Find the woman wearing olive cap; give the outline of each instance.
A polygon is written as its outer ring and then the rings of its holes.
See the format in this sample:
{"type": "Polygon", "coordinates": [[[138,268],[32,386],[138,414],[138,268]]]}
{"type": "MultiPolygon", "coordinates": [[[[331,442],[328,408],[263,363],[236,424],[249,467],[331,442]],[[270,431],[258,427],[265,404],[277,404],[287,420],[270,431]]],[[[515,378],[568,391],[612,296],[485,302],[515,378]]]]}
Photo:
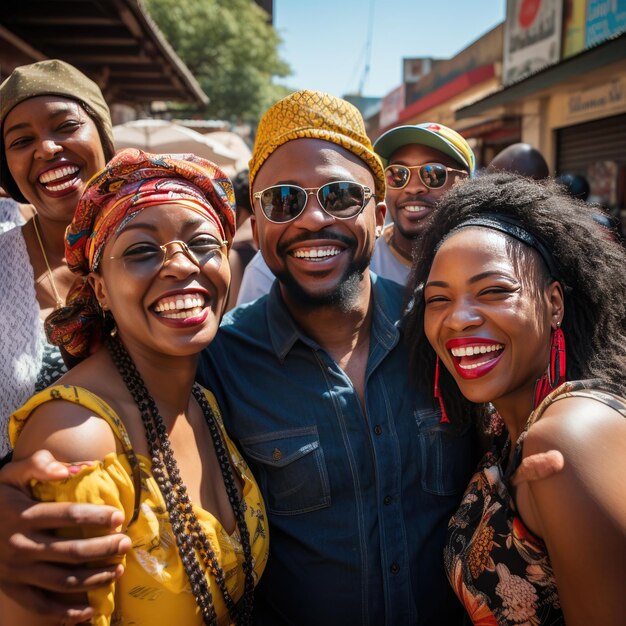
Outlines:
{"type": "Polygon", "coordinates": [[[3,338],[2,358],[0,362],[0,456],[10,451],[5,429],[9,414],[35,392],[54,382],[65,370],[59,350],[46,341],[42,322],[50,312],[62,306],[73,278],[65,262],[63,244],[64,234],[86,183],[114,154],[110,114],[99,87],[73,66],[58,60],[47,60],[16,68],[0,86],[0,184],[17,202],[32,204],[37,213],[21,227],[12,229],[0,236],[0,334],[3,338]]]}

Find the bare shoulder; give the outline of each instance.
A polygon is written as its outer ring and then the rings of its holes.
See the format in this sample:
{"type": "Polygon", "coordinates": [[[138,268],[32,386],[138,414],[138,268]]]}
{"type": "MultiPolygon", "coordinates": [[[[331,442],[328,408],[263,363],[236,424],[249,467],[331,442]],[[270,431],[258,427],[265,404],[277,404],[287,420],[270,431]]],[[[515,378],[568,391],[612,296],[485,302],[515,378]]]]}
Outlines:
{"type": "Polygon", "coordinates": [[[622,623],[623,607],[623,582],[626,575],[626,562],[618,556],[623,553],[626,530],[626,457],[624,451],[626,440],[626,418],[611,406],[587,397],[574,396],[561,399],[549,407],[538,421],[530,427],[522,449],[524,457],[557,449],[563,456],[563,469],[545,478],[525,483],[517,491],[516,502],[519,511],[527,526],[544,540],[554,572],[560,599],[567,623],[574,625],[622,623]]]}
{"type": "Polygon", "coordinates": [[[582,510],[614,520],[614,526],[626,529],[626,507],[621,504],[622,496],[615,497],[626,490],[626,456],[623,451],[626,444],[626,419],[618,411],[603,403],[587,397],[568,397],[556,402],[547,409],[541,419],[531,426],[524,441],[523,458],[555,450],[563,456],[563,469],[545,479],[532,482],[519,488],[517,499],[520,511],[533,531],[545,538],[544,533],[549,533],[549,519],[556,521],[558,511],[573,517],[582,510]]]}
{"type": "MultiPolygon", "coordinates": [[[[587,397],[573,396],[559,400],[548,407],[542,417],[530,427],[524,442],[523,457],[558,449],[567,461],[573,462],[577,456],[589,456],[602,462],[600,457],[614,450],[623,449],[626,439],[626,418],[613,408],[603,402],[587,397]]],[[[626,455],[621,454],[624,458],[624,464],[626,464],[626,455]]]]}
{"type": "Polygon", "coordinates": [[[19,460],[28,457],[37,450],[48,449],[58,461],[72,462],[103,459],[108,453],[116,451],[116,438],[108,423],[88,408],[70,401],[60,399],[52,402],[47,402],[37,407],[30,415],[21,432],[14,451],[14,459],[19,460]]]}

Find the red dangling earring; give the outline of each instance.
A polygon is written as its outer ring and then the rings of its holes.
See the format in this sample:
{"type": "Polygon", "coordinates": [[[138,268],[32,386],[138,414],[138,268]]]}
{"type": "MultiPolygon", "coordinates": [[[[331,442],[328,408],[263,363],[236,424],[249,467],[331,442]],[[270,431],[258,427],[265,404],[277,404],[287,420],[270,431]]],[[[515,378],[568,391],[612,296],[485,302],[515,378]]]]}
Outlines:
{"type": "Polygon", "coordinates": [[[446,423],[450,422],[446,412],[440,391],[439,386],[439,365],[440,363],[438,355],[436,358],[435,374],[434,383],[434,397],[438,400],[441,410],[441,414],[440,423],[446,423]]]}
{"type": "Polygon", "coordinates": [[[566,381],[566,353],[565,338],[559,322],[551,337],[551,348],[549,369],[537,382],[535,388],[535,395],[533,409],[537,407],[549,393],[566,381]]]}

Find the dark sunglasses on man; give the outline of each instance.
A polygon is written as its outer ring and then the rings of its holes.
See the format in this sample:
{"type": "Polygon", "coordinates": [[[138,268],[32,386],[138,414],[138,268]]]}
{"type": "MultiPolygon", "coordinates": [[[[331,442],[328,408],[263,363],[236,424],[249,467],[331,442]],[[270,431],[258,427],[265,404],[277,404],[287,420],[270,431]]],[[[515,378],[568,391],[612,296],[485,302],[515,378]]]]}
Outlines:
{"type": "Polygon", "coordinates": [[[420,180],[428,189],[439,189],[443,187],[452,179],[457,175],[464,176],[469,176],[468,171],[448,167],[440,163],[429,163],[415,166],[407,166],[399,164],[389,165],[385,170],[386,183],[389,188],[398,190],[404,188],[409,182],[412,174],[411,170],[416,170],[420,180]]]}
{"type": "Polygon", "coordinates": [[[280,224],[289,222],[297,218],[305,209],[309,196],[315,194],[322,210],[335,219],[344,220],[353,218],[361,213],[373,195],[372,189],[354,181],[333,181],[325,184],[318,188],[303,188],[299,186],[286,184],[272,186],[253,194],[253,198],[259,201],[259,205],[266,218],[271,222],[280,224]]]}

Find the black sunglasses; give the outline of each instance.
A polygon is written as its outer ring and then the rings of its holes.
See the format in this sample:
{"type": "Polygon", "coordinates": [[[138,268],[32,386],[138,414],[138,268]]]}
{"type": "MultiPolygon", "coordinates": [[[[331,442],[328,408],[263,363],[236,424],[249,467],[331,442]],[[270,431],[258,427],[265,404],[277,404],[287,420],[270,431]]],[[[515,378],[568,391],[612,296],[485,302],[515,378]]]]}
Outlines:
{"type": "Polygon", "coordinates": [[[259,200],[259,205],[266,218],[273,223],[287,223],[297,218],[305,209],[309,195],[315,194],[321,208],[329,215],[336,219],[345,220],[353,218],[361,213],[373,195],[372,190],[368,187],[354,181],[337,181],[327,183],[318,188],[303,188],[299,186],[286,184],[272,186],[253,194],[253,198],[259,200]]]}

